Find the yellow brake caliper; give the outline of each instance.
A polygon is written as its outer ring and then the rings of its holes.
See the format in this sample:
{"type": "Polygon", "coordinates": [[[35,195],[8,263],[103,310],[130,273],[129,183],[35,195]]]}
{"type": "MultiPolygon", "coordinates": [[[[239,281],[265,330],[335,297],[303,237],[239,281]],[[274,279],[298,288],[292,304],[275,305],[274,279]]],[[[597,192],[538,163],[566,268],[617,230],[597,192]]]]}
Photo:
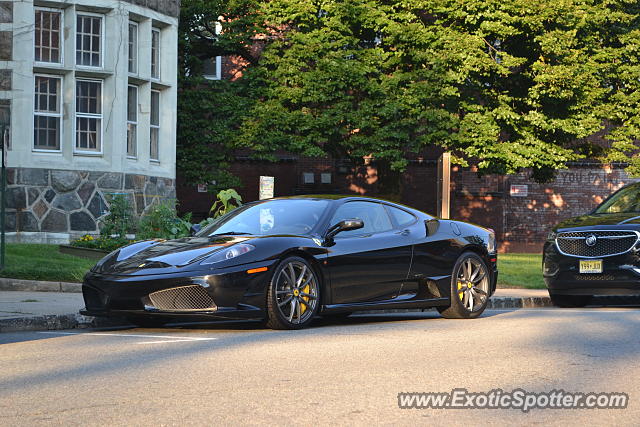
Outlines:
{"type": "MultiPolygon", "coordinates": [[[[310,285],[306,285],[303,289],[302,292],[306,294],[309,294],[310,289],[310,285]]],[[[303,314],[306,310],[307,309],[307,305],[305,304],[301,304],[301,314],[303,314]]],[[[304,296],[301,298],[306,302],[308,303],[310,297],[304,296]]]]}
{"type": "Polygon", "coordinates": [[[463,300],[464,292],[464,288],[466,288],[466,286],[462,281],[458,280],[457,283],[457,287],[459,299],[462,301],[463,300]]]}

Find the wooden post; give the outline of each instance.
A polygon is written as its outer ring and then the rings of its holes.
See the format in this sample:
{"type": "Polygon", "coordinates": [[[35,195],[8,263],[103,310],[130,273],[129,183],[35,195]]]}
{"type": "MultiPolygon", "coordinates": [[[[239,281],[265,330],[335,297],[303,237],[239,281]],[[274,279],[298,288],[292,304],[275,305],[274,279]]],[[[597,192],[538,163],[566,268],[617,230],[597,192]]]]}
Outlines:
{"type": "Polygon", "coordinates": [[[450,190],[451,168],[451,160],[450,153],[446,152],[438,158],[438,174],[437,197],[438,206],[437,215],[441,218],[446,219],[450,219],[450,190]]]}

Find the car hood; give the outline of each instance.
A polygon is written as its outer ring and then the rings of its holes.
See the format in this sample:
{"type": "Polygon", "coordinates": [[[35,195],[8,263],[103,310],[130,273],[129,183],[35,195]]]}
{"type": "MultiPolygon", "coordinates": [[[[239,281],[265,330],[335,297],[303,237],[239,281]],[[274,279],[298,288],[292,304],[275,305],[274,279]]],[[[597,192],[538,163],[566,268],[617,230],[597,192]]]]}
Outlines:
{"type": "Polygon", "coordinates": [[[198,260],[203,259],[210,255],[231,245],[251,239],[251,237],[243,236],[215,236],[213,237],[191,237],[172,240],[149,240],[134,243],[112,253],[97,264],[94,270],[101,273],[120,274],[131,274],[135,272],[148,273],[160,273],[173,268],[186,266],[198,260]],[[152,272],[153,268],[161,271],[152,272]]]}
{"type": "Polygon", "coordinates": [[[556,226],[555,230],[569,228],[591,226],[604,226],[621,225],[625,226],[634,225],[640,225],[640,212],[634,212],[632,213],[598,214],[589,214],[571,218],[562,222],[556,226]]]}

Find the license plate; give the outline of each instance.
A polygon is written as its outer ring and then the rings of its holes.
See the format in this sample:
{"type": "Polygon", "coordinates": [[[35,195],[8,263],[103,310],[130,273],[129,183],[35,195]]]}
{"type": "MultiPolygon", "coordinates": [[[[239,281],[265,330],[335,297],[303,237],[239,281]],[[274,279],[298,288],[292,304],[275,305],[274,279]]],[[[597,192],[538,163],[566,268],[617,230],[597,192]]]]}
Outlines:
{"type": "Polygon", "coordinates": [[[602,273],[603,267],[602,260],[579,260],[579,272],[583,274],[596,273],[602,273]]]}

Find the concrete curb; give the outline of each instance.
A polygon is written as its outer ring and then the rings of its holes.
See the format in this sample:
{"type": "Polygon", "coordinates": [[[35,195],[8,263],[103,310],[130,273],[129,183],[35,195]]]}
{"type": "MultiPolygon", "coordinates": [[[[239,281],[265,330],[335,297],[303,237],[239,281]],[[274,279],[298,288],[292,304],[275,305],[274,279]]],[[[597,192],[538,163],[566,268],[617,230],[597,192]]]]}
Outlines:
{"type": "MultiPolygon", "coordinates": [[[[49,315],[29,317],[24,317],[0,320],[0,332],[39,331],[73,329],[81,329],[101,327],[120,326],[129,325],[125,320],[121,321],[91,317],[78,314],[66,314],[62,315],[49,315]]],[[[491,298],[488,309],[528,308],[547,307],[551,307],[551,302],[548,297],[529,297],[525,298],[505,297],[491,298]]],[[[357,312],[361,314],[400,313],[422,312],[429,309],[388,309],[386,310],[374,310],[357,312]]]]}
{"type": "Polygon", "coordinates": [[[37,292],[52,292],[75,293],[79,293],[83,291],[81,289],[82,283],[59,282],[28,280],[5,278],[0,278],[0,291],[14,291],[37,292]]]}
{"type": "Polygon", "coordinates": [[[65,314],[63,315],[50,315],[4,319],[0,319],[0,333],[7,332],[36,331],[75,329],[80,329],[117,326],[127,325],[128,323],[121,321],[120,322],[108,319],[100,319],[88,316],[84,316],[79,314],[65,314]]]}

